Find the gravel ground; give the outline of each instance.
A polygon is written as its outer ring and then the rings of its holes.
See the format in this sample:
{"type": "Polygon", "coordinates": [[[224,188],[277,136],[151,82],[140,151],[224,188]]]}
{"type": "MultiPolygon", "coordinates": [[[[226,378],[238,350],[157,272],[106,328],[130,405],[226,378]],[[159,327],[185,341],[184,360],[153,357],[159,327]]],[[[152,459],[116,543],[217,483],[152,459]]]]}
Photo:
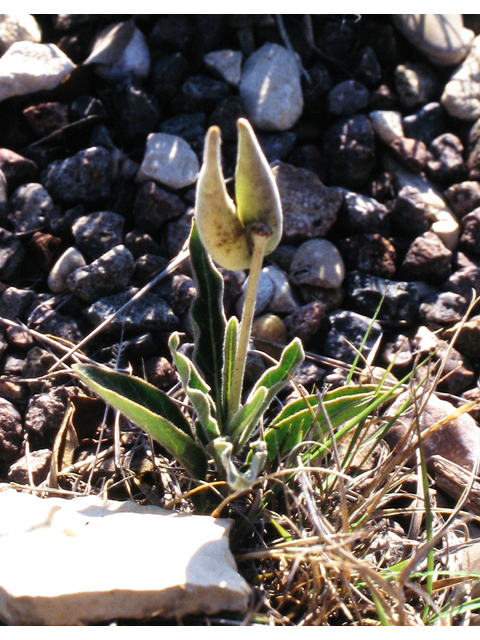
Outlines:
{"type": "MultiPolygon", "coordinates": [[[[12,47],[1,45],[0,74],[11,92],[0,97],[0,481],[41,484],[51,469],[53,444],[71,401],[77,409],[75,427],[78,439],[69,463],[79,463],[80,481],[101,485],[116,466],[108,456],[92,478],[81,464],[95,451],[104,412],[103,403],[87,398],[67,371],[48,372],[62,352],[39,333],[77,344],[169,264],[181,250],[189,232],[205,132],[212,123],[221,126],[225,176],[232,178],[236,151],[236,120],[243,115],[251,120],[278,181],[284,212],[284,234],[279,248],[268,257],[259,292],[256,331],[260,339],[279,341],[299,335],[311,357],[297,376],[303,385],[342,384],[345,371],[330,364],[333,358],[350,364],[383,295],[386,299],[364,349],[374,365],[387,366],[396,358],[392,373],[401,376],[411,368],[416,356],[445,346],[468,307],[473,290],[480,294],[480,176],[479,113],[454,111],[444,93],[457,67],[436,65],[404,38],[387,15],[327,15],[274,17],[265,15],[35,15],[41,38],[30,24],[27,41],[11,44],[31,57],[32,78],[22,78],[23,71],[8,66],[12,47]],[[57,48],[28,53],[41,42],[57,48]]],[[[189,311],[195,288],[185,261],[83,347],[85,356],[128,369],[166,390],[177,382],[166,345],[171,330],[179,330],[191,342],[189,311]]],[[[447,359],[447,373],[438,388],[455,404],[478,397],[480,315],[475,311],[447,359]]],[[[246,273],[225,271],[227,311],[238,312],[246,273]]],[[[138,435],[129,430],[122,437],[122,452],[131,451],[138,435]]],[[[465,16],[466,26],[480,34],[479,16],[465,16]]],[[[264,364],[252,358],[252,373],[264,364]]],[[[113,439],[107,427],[105,446],[113,439]]]]}

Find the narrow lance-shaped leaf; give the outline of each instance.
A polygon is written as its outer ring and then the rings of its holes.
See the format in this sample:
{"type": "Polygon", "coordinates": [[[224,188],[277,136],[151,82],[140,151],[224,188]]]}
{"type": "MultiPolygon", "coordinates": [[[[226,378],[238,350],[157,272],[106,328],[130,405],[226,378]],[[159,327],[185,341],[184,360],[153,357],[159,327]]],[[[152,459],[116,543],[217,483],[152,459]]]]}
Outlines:
{"type": "Polygon", "coordinates": [[[222,403],[224,418],[224,423],[228,424],[230,420],[230,416],[228,414],[231,391],[236,359],[237,347],[238,321],[236,317],[232,316],[228,322],[225,333],[225,340],[223,352],[224,360],[224,364],[222,372],[222,403]]]}
{"type": "Polygon", "coordinates": [[[210,387],[217,407],[221,408],[222,389],[223,346],[226,322],[223,304],[223,294],[224,288],[222,276],[213,264],[202,244],[194,221],[193,223],[190,238],[190,258],[194,280],[196,285],[196,293],[191,310],[191,316],[195,338],[194,363],[201,371],[205,380],[210,387]]]}
{"type": "Polygon", "coordinates": [[[230,439],[234,445],[235,454],[237,453],[250,437],[254,429],[265,410],[265,399],[267,395],[267,389],[260,387],[238,411],[228,424],[228,431],[230,439]]]}
{"type": "Polygon", "coordinates": [[[189,424],[177,405],[164,393],[139,378],[113,371],[94,365],[74,365],[73,368],[81,380],[104,400],[160,443],[188,472],[193,478],[204,478],[207,470],[207,459],[204,451],[189,434],[191,432],[189,424]]]}
{"type": "Polygon", "coordinates": [[[183,388],[190,400],[194,408],[203,431],[203,439],[206,444],[220,435],[218,424],[216,420],[212,415],[212,409],[215,406],[209,394],[210,389],[192,362],[185,356],[178,352],[179,340],[178,332],[174,332],[171,336],[169,342],[169,347],[175,364],[181,379],[183,388]]]}
{"type": "Polygon", "coordinates": [[[246,443],[256,423],[268,408],[276,395],[281,391],[288,382],[298,367],[303,362],[305,355],[301,341],[296,337],[283,351],[281,357],[280,362],[266,371],[257,382],[249,396],[246,403],[247,405],[255,396],[261,387],[266,389],[266,394],[264,399],[257,409],[257,415],[251,421],[248,430],[247,428],[238,440],[237,450],[241,449],[246,443]]]}

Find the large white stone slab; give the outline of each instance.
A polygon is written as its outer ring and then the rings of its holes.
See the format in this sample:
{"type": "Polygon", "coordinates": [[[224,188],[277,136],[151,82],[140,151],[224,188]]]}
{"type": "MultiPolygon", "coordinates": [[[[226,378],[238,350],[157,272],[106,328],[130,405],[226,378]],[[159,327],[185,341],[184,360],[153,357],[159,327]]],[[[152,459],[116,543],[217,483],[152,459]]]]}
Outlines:
{"type": "Polygon", "coordinates": [[[0,485],[0,621],[10,625],[77,625],[112,620],[117,618],[144,619],[153,616],[174,617],[201,613],[210,615],[222,611],[243,611],[247,607],[250,589],[238,572],[227,542],[231,520],[199,516],[175,514],[153,506],[142,506],[132,502],[103,501],[97,497],[91,496],[68,500],[60,498],[43,498],[13,490],[6,485],[0,485]]]}

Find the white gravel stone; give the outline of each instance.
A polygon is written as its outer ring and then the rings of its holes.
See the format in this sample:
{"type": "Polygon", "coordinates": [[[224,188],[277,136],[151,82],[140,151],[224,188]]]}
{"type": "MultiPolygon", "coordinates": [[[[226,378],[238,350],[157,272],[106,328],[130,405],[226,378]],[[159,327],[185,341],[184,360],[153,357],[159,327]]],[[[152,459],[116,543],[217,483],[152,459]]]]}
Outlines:
{"type": "Polygon", "coordinates": [[[83,65],[95,64],[95,73],[100,77],[109,81],[114,82],[132,76],[143,79],[149,75],[151,60],[148,45],[145,37],[140,29],[136,28],[131,21],[110,25],[99,33],[96,39],[89,57],[84,61],[83,65]]]}
{"type": "Polygon", "coordinates": [[[249,57],[245,63],[239,88],[241,97],[248,117],[254,125],[261,129],[268,130],[286,130],[292,127],[302,114],[303,106],[303,98],[300,79],[300,71],[295,54],[280,45],[270,43],[266,43],[249,57]]]}
{"type": "Polygon", "coordinates": [[[388,144],[397,138],[403,138],[404,134],[401,113],[396,111],[380,110],[376,110],[369,113],[369,118],[375,132],[382,141],[388,144]]]}
{"type": "Polygon", "coordinates": [[[42,498],[13,490],[6,485],[0,485],[0,552],[2,559],[2,570],[0,574],[0,620],[7,625],[83,625],[118,619],[145,619],[156,615],[171,618],[194,614],[213,614],[223,611],[243,611],[247,608],[250,589],[238,572],[228,544],[228,534],[232,521],[205,516],[180,515],[152,506],[139,505],[133,502],[104,501],[94,496],[67,500],[59,498],[42,498]]]}
{"type": "Polygon", "coordinates": [[[15,42],[22,41],[40,42],[42,36],[40,28],[36,20],[32,15],[20,13],[18,14],[0,14],[0,56],[15,42]]]}
{"type": "Polygon", "coordinates": [[[230,84],[237,87],[240,83],[241,75],[241,68],[243,56],[241,51],[228,50],[220,50],[207,53],[204,57],[204,62],[207,68],[218,74],[223,79],[230,84]]]}
{"type": "Polygon", "coordinates": [[[452,76],[444,89],[441,99],[441,103],[451,116],[463,120],[472,121],[480,118],[480,36],[477,36],[474,40],[468,56],[452,76]]]}
{"type": "Polygon", "coordinates": [[[469,51],[474,35],[472,30],[464,28],[462,14],[398,14],[392,16],[392,20],[399,31],[419,50],[433,63],[443,66],[447,66],[457,64],[463,60],[469,51]]]}
{"type": "Polygon", "coordinates": [[[40,44],[27,41],[15,42],[0,59],[0,101],[15,96],[28,94],[44,90],[55,89],[73,70],[76,66],[55,44],[40,44]]]}
{"type": "Polygon", "coordinates": [[[163,184],[173,189],[179,189],[192,184],[196,181],[199,170],[199,163],[196,155],[188,143],[183,139],[174,135],[163,133],[153,133],[148,136],[145,154],[140,168],[137,174],[137,181],[142,182],[150,180],[163,184]]]}
{"type": "Polygon", "coordinates": [[[77,269],[86,265],[86,262],[83,256],[78,249],[74,247],[71,247],[62,254],[53,267],[48,278],[48,285],[51,291],[55,293],[61,292],[67,289],[67,279],[70,274],[77,269]]]}
{"type": "Polygon", "coordinates": [[[296,284],[301,285],[305,284],[330,289],[336,289],[340,287],[345,277],[345,266],[341,255],[337,248],[332,243],[327,240],[321,239],[313,239],[305,242],[299,247],[294,255],[290,269],[290,279],[296,284]]]}

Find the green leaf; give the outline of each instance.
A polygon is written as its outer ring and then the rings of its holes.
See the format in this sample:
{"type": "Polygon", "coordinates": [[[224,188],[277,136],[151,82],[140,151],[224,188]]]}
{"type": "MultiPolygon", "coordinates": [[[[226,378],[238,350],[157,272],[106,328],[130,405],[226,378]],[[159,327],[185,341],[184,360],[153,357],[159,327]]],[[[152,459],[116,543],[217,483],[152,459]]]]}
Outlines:
{"type": "Polygon", "coordinates": [[[210,448],[217,463],[217,467],[222,468],[230,488],[236,491],[242,491],[251,488],[257,479],[265,464],[267,456],[265,443],[261,441],[256,442],[251,445],[251,462],[246,472],[240,472],[233,461],[234,449],[232,444],[227,438],[221,437],[213,441],[210,448]]]}
{"type": "Polygon", "coordinates": [[[74,365],[73,368],[81,380],[104,400],[153,437],[183,466],[193,478],[204,478],[207,470],[207,458],[205,452],[192,438],[190,424],[174,401],[170,399],[168,395],[139,378],[110,370],[94,365],[74,365]]]}
{"type": "Polygon", "coordinates": [[[214,416],[212,416],[212,410],[215,406],[209,394],[209,387],[193,363],[185,356],[178,352],[179,340],[178,332],[173,332],[169,341],[169,347],[175,364],[181,379],[183,388],[190,400],[195,410],[199,422],[202,428],[205,442],[209,442],[220,436],[219,426],[214,416]]]}
{"type": "Polygon", "coordinates": [[[193,220],[190,238],[190,258],[193,276],[196,286],[196,295],[192,304],[191,315],[195,338],[194,362],[202,373],[205,380],[211,389],[216,405],[220,410],[222,399],[222,370],[224,362],[223,351],[226,320],[223,305],[223,294],[224,288],[223,279],[220,273],[216,268],[201,242],[198,231],[193,220]]]}
{"type": "Polygon", "coordinates": [[[234,446],[236,454],[248,440],[265,409],[265,399],[267,395],[267,389],[260,387],[236,413],[228,425],[228,434],[234,446]]]}
{"type": "MultiPolygon", "coordinates": [[[[311,395],[299,399],[289,404],[275,417],[265,435],[269,460],[273,461],[278,455],[282,458],[289,454],[294,447],[305,439],[306,435],[315,423],[323,434],[327,427],[325,419],[322,413],[318,411],[318,396],[311,395]]],[[[360,385],[339,388],[326,393],[323,398],[323,404],[334,428],[359,417],[361,410],[376,405],[377,385],[360,385]]]]}
{"type": "Polygon", "coordinates": [[[236,317],[232,316],[227,325],[225,334],[224,357],[224,364],[222,372],[223,381],[222,384],[222,404],[225,423],[227,424],[229,420],[228,414],[233,377],[235,365],[237,350],[238,321],[236,317]]]}

